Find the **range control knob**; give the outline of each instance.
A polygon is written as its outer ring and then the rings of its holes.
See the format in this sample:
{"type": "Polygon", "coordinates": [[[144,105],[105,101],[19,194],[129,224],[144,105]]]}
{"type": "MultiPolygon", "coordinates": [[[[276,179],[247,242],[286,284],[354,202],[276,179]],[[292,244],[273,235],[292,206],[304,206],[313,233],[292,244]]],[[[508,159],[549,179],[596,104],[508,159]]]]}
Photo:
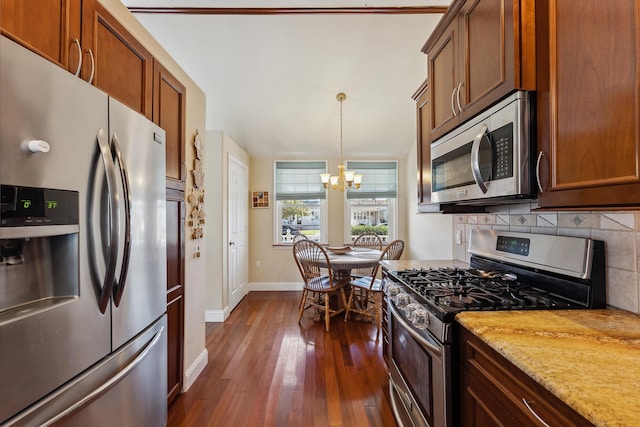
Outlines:
{"type": "Polygon", "coordinates": [[[423,307],[420,307],[414,311],[413,316],[412,322],[414,326],[418,329],[427,329],[429,322],[429,315],[428,310],[423,307]]]}

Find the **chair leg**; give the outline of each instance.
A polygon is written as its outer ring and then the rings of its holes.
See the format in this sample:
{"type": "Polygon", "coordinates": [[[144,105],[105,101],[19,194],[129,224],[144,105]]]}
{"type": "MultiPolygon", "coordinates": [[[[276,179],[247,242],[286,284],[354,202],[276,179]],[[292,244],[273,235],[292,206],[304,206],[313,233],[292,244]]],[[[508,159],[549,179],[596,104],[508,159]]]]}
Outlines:
{"type": "Polygon", "coordinates": [[[303,291],[302,297],[300,303],[299,310],[299,314],[298,323],[300,323],[304,311],[304,307],[305,305],[308,292],[309,291],[305,288],[303,291]]]}
{"type": "Polygon", "coordinates": [[[330,301],[329,294],[325,293],[324,297],[325,307],[325,322],[326,332],[329,332],[330,328],[330,317],[331,319],[330,310],[330,304],[329,306],[330,301]]]}
{"type": "MultiPolygon", "coordinates": [[[[349,312],[350,312],[353,299],[354,292],[355,292],[354,288],[352,288],[349,295],[348,302],[345,303],[345,311],[344,322],[347,322],[349,317],[349,312]]],[[[343,300],[344,302],[346,298],[346,297],[343,289],[341,289],[343,300]]]]}

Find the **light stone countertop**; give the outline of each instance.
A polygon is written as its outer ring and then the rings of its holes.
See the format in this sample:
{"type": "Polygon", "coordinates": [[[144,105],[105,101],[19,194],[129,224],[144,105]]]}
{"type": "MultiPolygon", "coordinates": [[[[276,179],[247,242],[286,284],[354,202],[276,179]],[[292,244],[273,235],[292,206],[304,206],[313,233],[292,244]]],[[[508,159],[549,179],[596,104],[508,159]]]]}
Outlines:
{"type": "Polygon", "coordinates": [[[558,310],[471,312],[461,312],[456,317],[457,321],[596,426],[640,426],[640,315],[617,309],[597,310],[558,310]]]}

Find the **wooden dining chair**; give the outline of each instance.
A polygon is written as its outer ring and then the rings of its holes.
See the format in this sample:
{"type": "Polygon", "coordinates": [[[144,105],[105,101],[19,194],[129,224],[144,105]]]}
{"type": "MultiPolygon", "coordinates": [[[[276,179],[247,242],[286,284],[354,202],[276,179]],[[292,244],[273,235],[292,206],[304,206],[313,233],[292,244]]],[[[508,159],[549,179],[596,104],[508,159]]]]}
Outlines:
{"type": "Polygon", "coordinates": [[[296,234],[293,239],[292,242],[292,244],[295,244],[297,241],[302,240],[308,240],[308,238],[306,235],[302,234],[296,234]]]}
{"type": "Polygon", "coordinates": [[[374,249],[378,250],[382,250],[383,245],[382,240],[378,235],[372,234],[364,234],[357,237],[353,243],[353,247],[361,247],[374,249]]]}
{"type": "Polygon", "coordinates": [[[403,240],[398,239],[389,243],[385,249],[386,255],[384,259],[393,260],[399,260],[403,252],[405,244],[403,240]]]}
{"type": "Polygon", "coordinates": [[[306,309],[311,308],[318,310],[324,313],[326,331],[330,332],[330,318],[344,311],[347,303],[344,287],[348,284],[348,280],[338,282],[334,279],[328,254],[320,244],[307,239],[302,239],[293,244],[293,254],[298,267],[304,281],[303,294],[300,302],[298,323],[300,323],[303,314],[306,309]],[[342,299],[342,307],[331,307],[330,296],[338,293],[342,299]]]}
{"type": "Polygon", "coordinates": [[[404,249],[404,241],[400,240],[394,240],[386,246],[379,257],[379,261],[374,267],[370,275],[360,277],[350,281],[351,288],[346,308],[345,317],[345,322],[348,322],[350,312],[357,313],[375,320],[380,329],[382,310],[382,300],[384,293],[384,280],[377,277],[380,266],[380,261],[387,259],[399,259],[404,249]]]}
{"type": "MultiPolygon", "coordinates": [[[[365,248],[369,249],[382,250],[382,239],[378,235],[372,234],[365,234],[358,236],[352,245],[355,248],[365,248]]],[[[354,279],[365,276],[370,276],[372,273],[372,268],[355,268],[357,269],[352,269],[351,274],[352,278],[354,279]]]]}

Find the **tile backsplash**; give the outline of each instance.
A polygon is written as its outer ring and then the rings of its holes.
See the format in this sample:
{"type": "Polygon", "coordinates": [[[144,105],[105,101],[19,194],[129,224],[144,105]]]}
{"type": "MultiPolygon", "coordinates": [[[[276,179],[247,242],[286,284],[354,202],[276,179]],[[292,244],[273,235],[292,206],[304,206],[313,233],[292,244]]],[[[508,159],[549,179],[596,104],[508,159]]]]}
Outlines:
{"type": "Polygon", "coordinates": [[[607,278],[607,304],[616,307],[640,314],[640,211],[590,212],[535,212],[537,205],[533,202],[490,208],[490,213],[474,214],[454,214],[454,235],[460,230],[462,237],[462,245],[454,244],[454,255],[456,259],[468,263],[467,244],[470,229],[479,228],[542,234],[549,234],[592,238],[605,241],[607,278]]]}

